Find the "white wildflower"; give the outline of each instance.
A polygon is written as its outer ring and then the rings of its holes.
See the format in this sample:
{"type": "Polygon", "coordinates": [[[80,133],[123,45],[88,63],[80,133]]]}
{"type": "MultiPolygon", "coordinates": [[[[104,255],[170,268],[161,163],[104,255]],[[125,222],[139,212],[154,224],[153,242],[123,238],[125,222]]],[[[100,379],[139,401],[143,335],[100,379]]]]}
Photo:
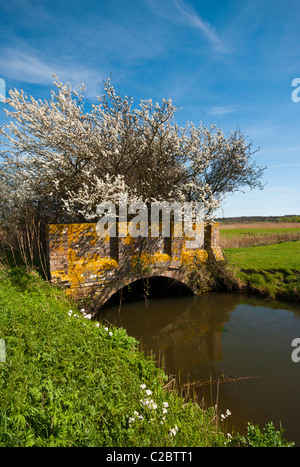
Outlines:
{"type": "Polygon", "coordinates": [[[169,436],[173,436],[175,437],[177,433],[178,429],[178,428],[176,425],[174,428],[170,429],[169,434],[169,436]]]}
{"type": "Polygon", "coordinates": [[[230,410],[227,409],[225,413],[226,414],[221,414],[220,417],[222,421],[226,419],[227,417],[231,415],[231,414],[230,410]]]}
{"type": "Polygon", "coordinates": [[[155,410],[157,409],[157,405],[153,400],[153,399],[146,398],[145,400],[141,399],[140,401],[142,405],[151,409],[155,410]]]}

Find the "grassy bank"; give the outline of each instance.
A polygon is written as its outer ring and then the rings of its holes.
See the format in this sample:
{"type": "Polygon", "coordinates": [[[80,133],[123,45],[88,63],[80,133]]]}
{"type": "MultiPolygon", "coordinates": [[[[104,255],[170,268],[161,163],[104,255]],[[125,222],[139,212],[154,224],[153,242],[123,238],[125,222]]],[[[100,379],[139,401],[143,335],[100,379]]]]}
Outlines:
{"type": "Polygon", "coordinates": [[[36,274],[29,274],[19,269],[2,271],[0,275],[0,336],[6,343],[5,359],[0,364],[0,447],[49,446],[118,446],[176,446],[180,447],[205,446],[277,446],[288,445],[282,439],[282,433],[275,431],[271,422],[262,430],[249,425],[247,437],[236,435],[228,437],[225,423],[216,408],[204,410],[191,401],[187,401],[175,391],[171,391],[165,374],[156,367],[154,360],[140,352],[137,341],[128,336],[124,329],[102,327],[68,301],[62,293],[41,280],[36,274]]]}
{"type": "Polygon", "coordinates": [[[300,241],[294,241],[262,246],[258,246],[239,248],[229,248],[224,250],[225,257],[231,266],[235,268],[237,277],[241,280],[241,288],[245,288],[249,291],[262,295],[269,298],[297,301],[297,303],[300,299],[300,241]]]}

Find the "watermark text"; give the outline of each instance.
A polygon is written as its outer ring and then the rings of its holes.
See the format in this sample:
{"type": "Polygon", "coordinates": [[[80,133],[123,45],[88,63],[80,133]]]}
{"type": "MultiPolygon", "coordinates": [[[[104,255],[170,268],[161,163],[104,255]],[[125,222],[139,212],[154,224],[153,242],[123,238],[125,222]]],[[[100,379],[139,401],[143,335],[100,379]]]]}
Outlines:
{"type": "Polygon", "coordinates": [[[141,201],[129,203],[122,201],[117,205],[109,201],[98,204],[96,213],[100,218],[96,225],[96,230],[99,237],[104,238],[108,235],[111,237],[126,237],[129,235],[134,238],[143,237],[148,237],[155,238],[160,236],[165,237],[186,237],[186,248],[196,248],[203,242],[204,234],[204,203],[200,202],[190,203],[189,202],[181,203],[174,202],[170,203],[164,201],[160,202],[152,202],[150,206],[141,201]]]}
{"type": "Polygon", "coordinates": [[[0,78],[0,102],[3,102],[5,100],[6,96],[6,84],[4,79],[0,78]]]}
{"type": "Polygon", "coordinates": [[[294,78],[292,82],[292,87],[295,87],[291,95],[292,99],[293,102],[298,103],[300,100],[300,78],[294,78]]]}
{"type": "Polygon", "coordinates": [[[291,345],[296,348],[292,351],[291,357],[293,362],[296,363],[300,362],[300,338],[294,338],[291,345]]]}

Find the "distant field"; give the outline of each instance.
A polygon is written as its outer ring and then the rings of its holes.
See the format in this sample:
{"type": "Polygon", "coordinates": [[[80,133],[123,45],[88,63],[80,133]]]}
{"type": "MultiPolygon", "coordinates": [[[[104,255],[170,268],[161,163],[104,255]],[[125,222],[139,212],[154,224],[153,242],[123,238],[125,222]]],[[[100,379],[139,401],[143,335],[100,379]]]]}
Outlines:
{"type": "Polygon", "coordinates": [[[223,237],[230,238],[238,236],[242,236],[261,235],[268,235],[286,233],[292,233],[299,232],[300,234],[300,227],[296,228],[289,228],[285,227],[287,228],[236,228],[220,230],[220,235],[223,237]]]}
{"type": "Polygon", "coordinates": [[[246,247],[270,244],[300,240],[300,227],[299,223],[269,223],[241,224],[229,224],[225,226],[220,225],[220,244],[222,248],[246,247]]]}
{"type": "Polygon", "coordinates": [[[280,243],[272,245],[240,248],[229,248],[224,250],[225,257],[230,261],[230,263],[242,269],[259,269],[263,270],[270,269],[293,269],[300,270],[300,241],[294,241],[292,242],[280,243]]]}
{"type": "Polygon", "coordinates": [[[274,229],[289,228],[296,228],[300,229],[300,225],[299,222],[264,222],[242,223],[222,224],[220,221],[219,224],[220,230],[235,229],[258,229],[265,228],[270,229],[270,228],[274,229]]]}

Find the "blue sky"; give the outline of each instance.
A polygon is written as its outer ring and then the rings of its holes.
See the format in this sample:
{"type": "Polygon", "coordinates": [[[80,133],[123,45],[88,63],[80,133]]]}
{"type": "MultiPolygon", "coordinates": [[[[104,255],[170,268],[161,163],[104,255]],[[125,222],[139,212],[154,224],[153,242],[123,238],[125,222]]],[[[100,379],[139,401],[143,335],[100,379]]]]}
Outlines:
{"type": "MultiPolygon", "coordinates": [[[[300,162],[300,102],[292,101],[292,81],[300,76],[300,0],[217,0],[213,2],[200,0],[0,0],[0,78],[5,81],[6,92],[11,88],[21,88],[36,98],[49,98],[53,83],[52,72],[56,73],[61,81],[69,81],[76,88],[84,81],[88,102],[94,102],[103,92],[103,81],[110,77],[117,91],[134,98],[137,106],[140,99],[151,98],[156,101],[169,97],[181,110],[177,115],[177,122],[183,126],[190,120],[197,125],[201,122],[207,125],[214,123],[228,133],[238,128],[259,151],[253,156],[259,165],[267,166],[264,179],[267,184],[264,190],[246,191],[227,198],[219,214],[224,216],[300,214],[300,193],[299,184],[300,162]]],[[[3,104],[0,104],[0,122],[3,123],[3,104]]]]}

